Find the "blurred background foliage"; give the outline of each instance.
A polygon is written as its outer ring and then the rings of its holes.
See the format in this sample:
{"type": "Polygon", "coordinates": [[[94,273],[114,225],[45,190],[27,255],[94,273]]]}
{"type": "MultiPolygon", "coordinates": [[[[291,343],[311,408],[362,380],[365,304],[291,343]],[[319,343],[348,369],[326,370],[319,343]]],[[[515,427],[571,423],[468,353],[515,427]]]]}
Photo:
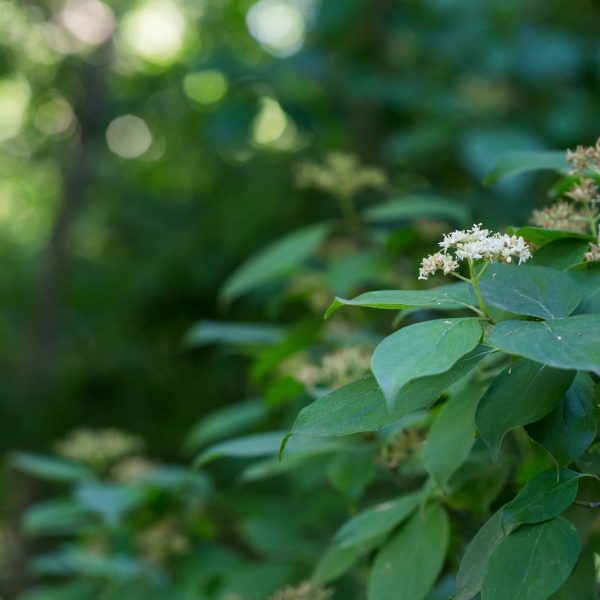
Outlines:
{"type": "MultiPolygon", "coordinates": [[[[347,274],[364,268],[377,280],[401,281],[399,265],[411,264],[440,229],[422,219],[402,227],[383,241],[384,254],[338,264],[318,286],[321,301],[312,296],[313,317],[308,317],[305,303],[273,285],[227,302],[218,296],[221,284],[238,265],[274,239],[303,226],[338,217],[338,206],[324,191],[297,186],[295,172],[304,160],[322,162],[329,151],[348,151],[387,172],[386,191],[370,188],[359,193],[358,204],[365,208],[384,197],[443,196],[461,205],[475,220],[494,226],[523,222],[534,208],[544,205],[549,179],[519,175],[484,190],[479,181],[506,150],[560,149],[595,140],[600,99],[600,42],[597,35],[599,10],[595,3],[522,0],[257,0],[0,0],[0,202],[3,311],[0,316],[2,449],[47,452],[73,428],[119,427],[143,438],[147,453],[164,461],[188,461],[190,454],[182,447],[192,425],[214,409],[243,401],[250,423],[261,409],[245,400],[264,392],[259,382],[281,358],[264,355],[247,380],[248,352],[204,342],[192,350],[183,341],[194,321],[260,322],[296,325],[297,338],[318,320],[331,295],[356,292],[364,284],[347,274]]],[[[7,471],[3,510],[7,523],[33,498],[43,497],[47,491],[7,471]]],[[[245,523],[255,552],[273,555],[273,548],[260,548],[265,511],[285,522],[287,509],[263,506],[263,515],[245,523]]],[[[24,585],[26,576],[21,566],[5,574],[7,594],[24,585]]],[[[274,402],[298,391],[283,377],[269,391],[274,402]]],[[[311,519],[337,512],[336,502],[316,498],[311,519]]],[[[227,482],[230,472],[223,466],[213,477],[227,482]]],[[[222,341],[225,331],[217,327],[213,338],[222,341]]],[[[291,577],[278,571],[276,576],[285,584],[291,577]]]]}

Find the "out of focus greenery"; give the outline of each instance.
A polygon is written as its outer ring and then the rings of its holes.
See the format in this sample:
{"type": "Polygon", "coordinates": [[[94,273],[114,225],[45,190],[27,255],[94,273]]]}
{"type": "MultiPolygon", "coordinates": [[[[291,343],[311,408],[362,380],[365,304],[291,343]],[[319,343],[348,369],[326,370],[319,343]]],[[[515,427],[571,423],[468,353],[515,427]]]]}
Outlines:
{"type": "MultiPolygon", "coordinates": [[[[292,378],[272,375],[281,362],[319,334],[321,312],[333,295],[357,293],[374,280],[399,286],[446,223],[486,220],[491,226],[525,221],[531,210],[544,204],[548,179],[521,175],[484,189],[480,180],[506,150],[554,150],[592,141],[600,99],[598,8],[591,2],[459,0],[0,0],[0,202],[3,311],[0,317],[2,450],[49,454],[72,430],[118,428],[142,439],[147,457],[159,465],[134,492],[122,492],[111,469],[119,456],[86,472],[47,474],[48,464],[33,466],[23,454],[17,464],[56,483],[42,485],[9,469],[3,474],[1,588],[9,598],[41,582],[76,573],[83,576],[63,589],[32,592],[26,598],[99,598],[96,579],[111,581],[102,598],[136,598],[145,566],[162,562],[147,552],[134,560],[141,536],[173,536],[176,570],[155,569],[150,577],[164,598],[260,598],[304,579],[356,494],[340,483],[348,466],[339,464],[332,488],[315,495],[309,478],[239,486],[234,465],[215,463],[208,473],[184,470],[196,450],[222,437],[275,424],[284,431],[306,399],[292,378]],[[338,204],[324,190],[298,186],[298,166],[341,150],[385,171],[387,184],[363,189],[356,200],[363,208],[388,199],[407,199],[420,206],[446,198],[446,212],[435,219],[404,217],[366,241],[357,234],[331,242],[306,271],[295,269],[295,287],[268,280],[260,290],[220,286],[237,267],[270,242],[300,227],[338,219],[338,204]],[[100,560],[66,548],[58,558],[28,560],[56,547],[72,531],[98,543],[97,524],[99,518],[116,551],[100,560]],[[16,518],[28,505],[63,490],[66,481],[88,508],[49,505],[59,529],[47,532],[48,522],[28,515],[24,532],[16,518]],[[203,417],[226,406],[230,418],[224,431],[203,417]],[[242,342],[234,324],[263,323],[257,330],[243,329],[251,343],[242,342]],[[264,336],[288,342],[264,351],[264,336]],[[133,521],[119,522],[119,512],[135,509],[133,521]],[[28,533],[58,533],[58,537],[31,538],[28,533]],[[182,527],[192,539],[178,542],[182,527]],[[352,250],[374,247],[372,254],[352,250]]],[[[353,597],[342,587],[340,598],[353,597]]]]}

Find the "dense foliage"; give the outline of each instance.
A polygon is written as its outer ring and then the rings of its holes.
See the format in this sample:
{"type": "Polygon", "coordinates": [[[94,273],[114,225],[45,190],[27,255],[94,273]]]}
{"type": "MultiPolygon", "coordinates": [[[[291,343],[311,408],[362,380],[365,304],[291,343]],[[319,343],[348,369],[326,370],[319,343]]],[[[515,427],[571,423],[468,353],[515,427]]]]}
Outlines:
{"type": "Polygon", "coordinates": [[[599,364],[597,197],[598,147],[581,148],[566,157],[561,149],[592,140],[598,92],[597,41],[593,6],[572,8],[552,3],[440,1],[415,2],[231,0],[202,3],[182,0],[27,2],[0,0],[0,209],[5,310],[0,321],[3,381],[0,398],[9,468],[4,472],[0,529],[0,594],[28,600],[83,599],[266,600],[397,599],[595,598],[597,537],[594,504],[598,499],[597,408],[599,364]]]}
{"type": "MultiPolygon", "coordinates": [[[[153,464],[139,456],[137,441],[117,432],[79,432],[57,449],[72,462],[20,453],[12,460],[18,468],[35,475],[72,483],[71,497],[32,507],[24,523],[32,534],[63,534],[76,543],[35,559],[38,573],[76,576],[78,595],[152,593],[158,597],[261,598],[312,569],[309,580],[268,597],[295,598],[361,597],[365,590],[370,600],[442,598],[497,600],[596,597],[594,508],[598,506],[597,408],[600,372],[600,324],[598,250],[600,147],[567,154],[573,167],[556,188],[566,198],[533,215],[533,222],[551,218],[559,205],[562,220],[550,227],[527,226],[497,235],[479,225],[443,235],[439,251],[423,259],[418,279],[428,280],[439,270],[461,282],[416,290],[394,289],[366,292],[350,300],[337,296],[326,312],[331,321],[306,320],[290,330],[257,324],[199,323],[187,335],[191,346],[223,338],[254,354],[252,374],[266,401],[251,400],[209,415],[190,432],[187,446],[200,451],[192,471],[153,464]],[[288,485],[273,496],[273,488],[251,492],[216,480],[216,491],[204,472],[212,462],[228,459],[250,459],[240,476],[245,485],[288,475],[288,485]],[[398,330],[381,341],[368,321],[356,326],[331,315],[345,305],[395,311],[398,330]],[[225,528],[231,516],[242,525],[243,544],[264,556],[260,563],[199,540],[225,528]],[[306,395],[315,399],[301,410],[288,434],[283,429],[293,406],[306,395]],[[333,524],[339,524],[327,549],[319,547],[315,535],[333,524]],[[234,436],[269,421],[280,429],[234,436]],[[341,522],[338,514],[345,504],[351,518],[341,522]],[[187,554],[194,540],[200,552],[187,554]]],[[[322,187],[338,198],[343,220],[312,225],[280,239],[241,266],[221,288],[224,303],[278,281],[318,308],[322,295],[319,279],[335,274],[341,290],[395,276],[385,268],[390,236],[386,224],[422,216],[460,214],[459,206],[446,201],[385,202],[359,212],[353,200],[363,187],[386,184],[382,171],[361,166],[352,156],[334,155],[323,165],[301,165],[299,182],[322,187]]],[[[548,167],[558,162],[556,156],[540,155],[520,160],[518,169],[548,167]]]]}

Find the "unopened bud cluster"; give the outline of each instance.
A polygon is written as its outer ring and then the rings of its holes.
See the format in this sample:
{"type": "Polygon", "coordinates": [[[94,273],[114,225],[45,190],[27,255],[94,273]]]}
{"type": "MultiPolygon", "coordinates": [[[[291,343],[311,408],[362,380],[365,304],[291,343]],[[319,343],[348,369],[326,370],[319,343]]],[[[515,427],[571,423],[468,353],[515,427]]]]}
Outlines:
{"type": "Polygon", "coordinates": [[[569,174],[571,176],[580,174],[581,172],[590,171],[600,171],[600,137],[596,142],[594,146],[585,147],[580,145],[573,151],[567,149],[566,160],[572,165],[569,174]]]}
{"type": "Polygon", "coordinates": [[[476,224],[467,230],[458,230],[444,236],[444,240],[438,244],[442,247],[442,251],[429,256],[423,259],[419,273],[419,279],[425,280],[439,269],[446,275],[457,270],[459,266],[459,261],[466,259],[474,261],[483,259],[489,262],[495,262],[510,263],[517,259],[520,265],[531,257],[530,249],[522,237],[490,232],[490,230],[481,228],[481,224],[476,224]],[[451,250],[454,254],[449,253],[451,250]]]}
{"type": "Polygon", "coordinates": [[[350,347],[337,350],[324,356],[320,364],[288,365],[290,374],[308,388],[314,388],[318,386],[323,386],[335,389],[366,375],[370,371],[371,353],[365,349],[357,347],[350,347]]]}
{"type": "Polygon", "coordinates": [[[589,250],[584,257],[585,261],[590,262],[600,262],[600,234],[598,237],[597,243],[590,243],[589,250]]]}
{"type": "Polygon", "coordinates": [[[312,163],[305,163],[300,165],[296,174],[296,182],[301,187],[312,187],[337,196],[351,197],[367,188],[384,189],[388,183],[385,173],[379,168],[362,165],[355,155],[340,153],[329,153],[323,165],[312,163]]]}
{"type": "MultiPolygon", "coordinates": [[[[562,201],[540,210],[534,210],[530,222],[535,225],[543,228],[584,233],[591,233],[596,237],[598,229],[598,206],[600,202],[600,192],[594,176],[600,175],[600,137],[593,146],[585,147],[580,145],[574,150],[567,150],[566,159],[571,165],[569,175],[577,178],[577,183],[565,193],[565,197],[573,201],[575,205],[562,201]]],[[[583,257],[588,262],[600,260],[600,239],[598,243],[590,243],[589,250],[583,257]]]]}
{"type": "Polygon", "coordinates": [[[81,428],[73,431],[63,440],[56,445],[56,451],[62,457],[87,464],[95,468],[102,468],[123,457],[139,451],[143,446],[143,439],[114,428],[95,430],[81,428]]]}
{"type": "Polygon", "coordinates": [[[563,201],[559,201],[552,205],[539,210],[534,210],[530,220],[533,225],[547,229],[552,229],[585,233],[589,230],[589,226],[587,214],[583,209],[579,209],[573,205],[563,201]]]}

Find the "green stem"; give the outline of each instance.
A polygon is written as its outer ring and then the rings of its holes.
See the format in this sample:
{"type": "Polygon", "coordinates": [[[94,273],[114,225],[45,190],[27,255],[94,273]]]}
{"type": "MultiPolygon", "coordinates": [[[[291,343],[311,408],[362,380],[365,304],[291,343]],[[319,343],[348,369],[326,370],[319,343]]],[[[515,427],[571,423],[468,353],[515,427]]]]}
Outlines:
{"type": "Polygon", "coordinates": [[[352,231],[359,229],[360,223],[359,215],[355,208],[353,198],[351,194],[338,194],[337,198],[340,205],[343,218],[346,223],[349,230],[352,231]]]}
{"type": "MultiPolygon", "coordinates": [[[[489,318],[489,314],[488,313],[482,296],[479,287],[478,281],[478,277],[475,273],[474,264],[473,260],[469,258],[468,261],[470,280],[472,286],[476,295],[480,308],[484,315],[489,318]]],[[[480,271],[479,275],[480,277],[487,265],[480,271]]]]}

